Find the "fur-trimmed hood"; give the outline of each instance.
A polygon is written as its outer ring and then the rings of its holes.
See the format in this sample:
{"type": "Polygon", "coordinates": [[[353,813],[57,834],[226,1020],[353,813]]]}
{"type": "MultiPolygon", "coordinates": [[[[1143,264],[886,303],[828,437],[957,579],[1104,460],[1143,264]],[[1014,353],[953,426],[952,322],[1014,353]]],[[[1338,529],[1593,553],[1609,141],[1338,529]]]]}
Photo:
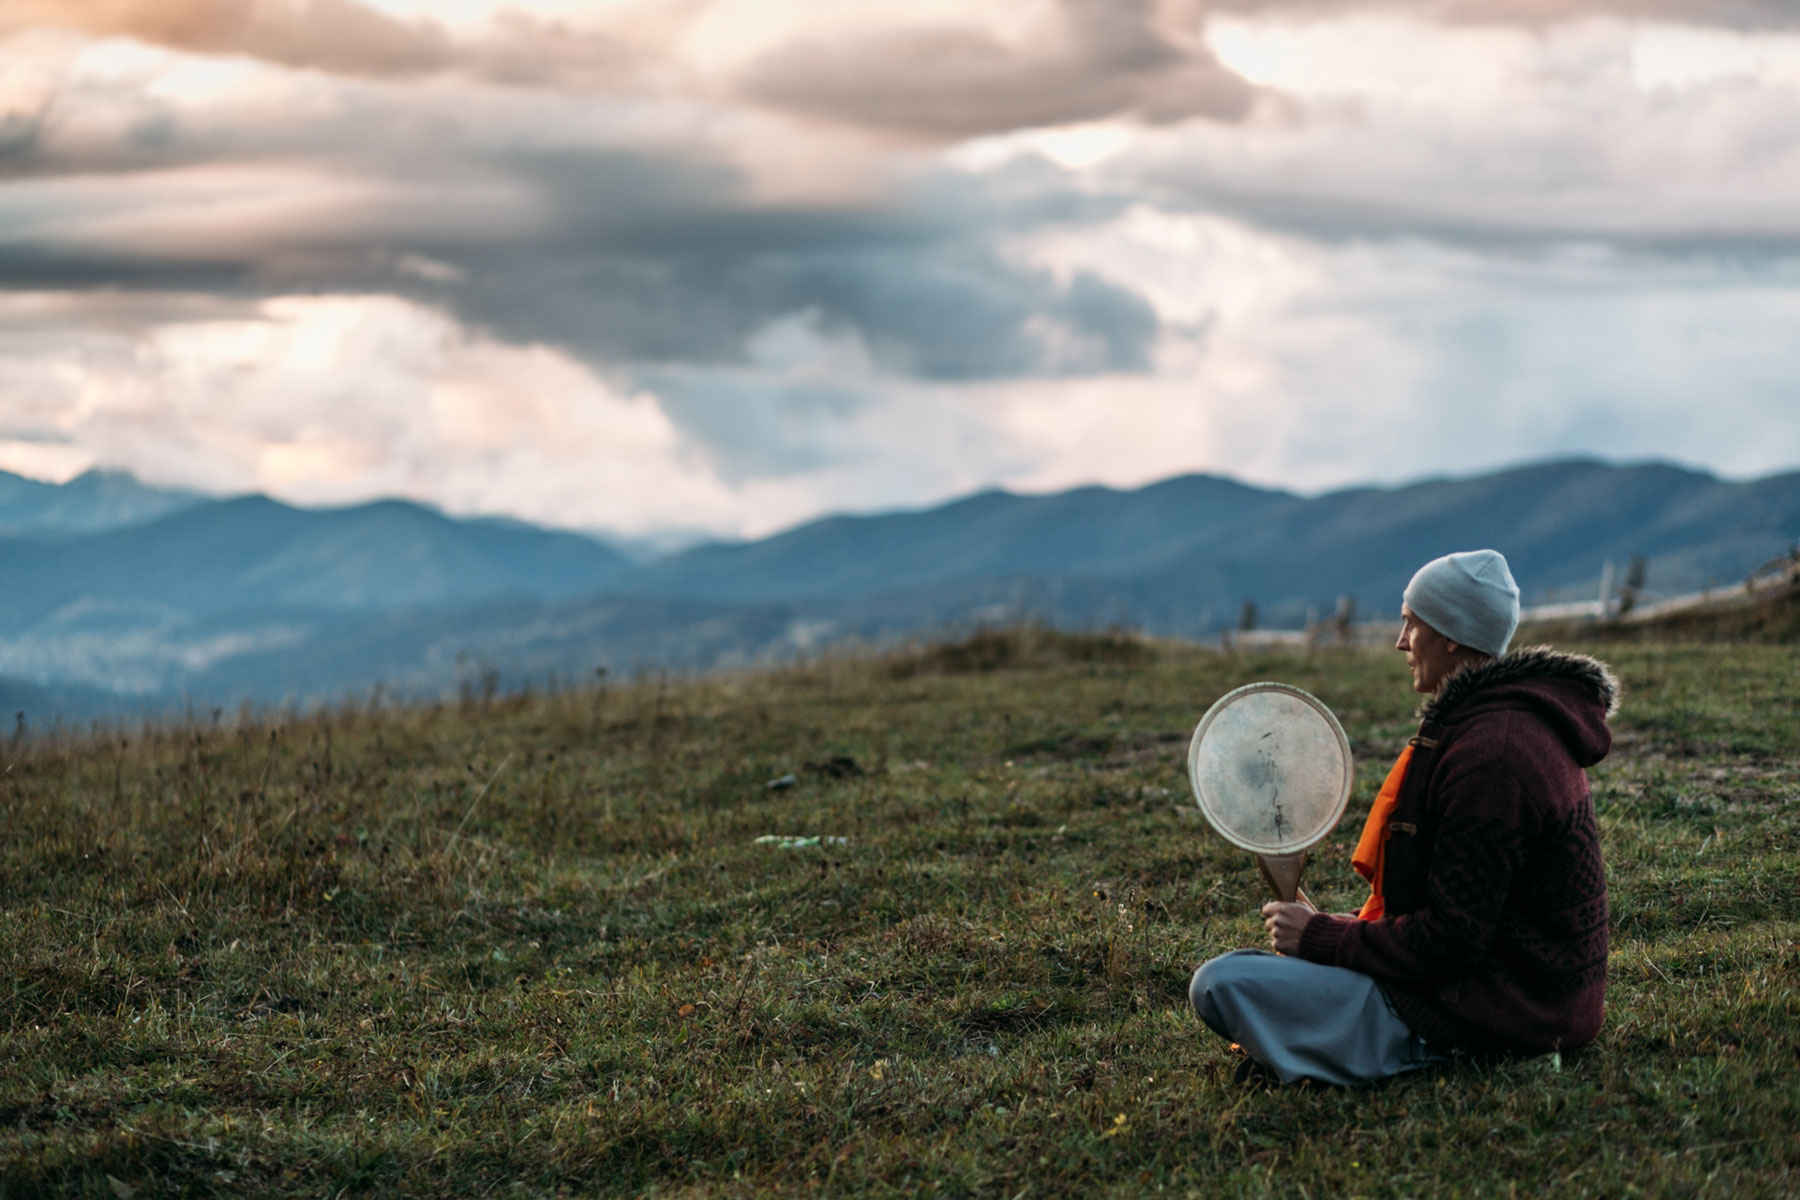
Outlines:
{"type": "Polygon", "coordinates": [[[1604,758],[1612,740],[1606,722],[1617,710],[1622,689],[1610,669],[1597,659],[1534,645],[1513,651],[1504,656],[1454,673],[1420,709],[1421,725],[1455,726],[1478,713],[1507,708],[1531,711],[1556,730],[1579,763],[1585,767],[1604,758]]]}

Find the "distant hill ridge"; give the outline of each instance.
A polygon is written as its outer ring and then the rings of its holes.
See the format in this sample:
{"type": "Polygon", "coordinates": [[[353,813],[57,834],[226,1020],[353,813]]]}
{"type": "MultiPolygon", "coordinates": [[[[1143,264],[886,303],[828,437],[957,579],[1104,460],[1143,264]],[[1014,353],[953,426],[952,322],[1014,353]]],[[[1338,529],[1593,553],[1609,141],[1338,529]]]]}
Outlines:
{"type": "Polygon", "coordinates": [[[1297,497],[1212,475],[1186,475],[1130,491],[1091,486],[1045,495],[1021,495],[995,489],[924,510],[857,516],[829,516],[754,542],[698,546],[643,569],[640,586],[657,590],[705,589],[715,597],[751,600],[794,599],[966,579],[1070,572],[1122,574],[1154,568],[1222,531],[1296,502],[1297,497]]]}
{"type": "Polygon", "coordinates": [[[630,564],[623,555],[588,537],[499,519],[456,520],[420,504],[391,499],[341,508],[301,509],[258,494],[192,503],[156,519],[79,537],[17,538],[0,543],[0,630],[27,628],[77,601],[108,600],[202,615],[255,607],[382,611],[482,600],[504,595],[559,597],[597,589],[616,579],[630,564]]]}
{"type": "Polygon", "coordinates": [[[1232,612],[1246,598],[1286,621],[1343,593],[1387,607],[1420,560],[1449,550],[1487,544],[1505,550],[1530,597],[1596,580],[1605,561],[1651,560],[1651,585],[1669,591],[1729,579],[1786,548],[1800,532],[1800,471],[1737,484],[1692,469],[1656,462],[1619,466],[1585,458],[1542,462],[1469,478],[1437,478],[1390,487],[1358,487],[1307,497],[1208,475],[1187,475],[1130,491],[1093,487],[1035,497],[992,491],[919,512],[824,518],[756,542],[698,547],[639,571],[636,586],[701,591],[714,598],[800,601],[926,588],[969,588],[979,581],[1035,579],[1079,592],[1110,579],[1153,608],[1157,597],[1183,597],[1232,612]]]}
{"type": "Polygon", "coordinates": [[[1213,475],[1185,475],[1131,490],[1092,486],[1036,496],[989,490],[921,510],[820,518],[756,541],[704,544],[641,564],[595,538],[501,519],[459,519],[406,500],[304,510],[261,496],[210,499],[147,488],[126,476],[89,474],[60,487],[0,475],[0,529],[32,528],[32,536],[0,537],[0,675],[49,689],[96,688],[141,698],[199,695],[223,703],[326,697],[377,684],[427,695],[451,686],[476,663],[511,680],[653,666],[689,669],[779,658],[847,638],[877,641],[1028,618],[1074,628],[1116,624],[1172,636],[1207,636],[1233,624],[1249,600],[1267,625],[1296,625],[1350,596],[1361,613],[1389,612],[1418,562],[1446,551],[1488,544],[1506,552],[1530,602],[1592,593],[1604,565],[1645,557],[1650,592],[1672,593],[1730,581],[1789,549],[1800,534],[1800,471],[1737,483],[1664,462],[1616,464],[1578,457],[1488,473],[1305,496],[1213,475]]]}
{"type": "Polygon", "coordinates": [[[83,534],[143,523],[208,499],[200,493],[145,485],[127,472],[96,469],[81,474],[58,486],[0,470],[0,537],[83,534]]]}

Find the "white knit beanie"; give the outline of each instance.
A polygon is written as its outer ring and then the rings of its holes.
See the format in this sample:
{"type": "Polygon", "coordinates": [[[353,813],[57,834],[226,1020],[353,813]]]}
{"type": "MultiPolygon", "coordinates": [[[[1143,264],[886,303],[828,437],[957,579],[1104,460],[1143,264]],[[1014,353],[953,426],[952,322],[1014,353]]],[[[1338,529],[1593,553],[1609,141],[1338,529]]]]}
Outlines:
{"type": "Polygon", "coordinates": [[[1498,657],[1504,653],[1519,623],[1519,589],[1502,554],[1490,548],[1449,554],[1431,561],[1417,571],[1403,592],[1404,605],[1417,617],[1450,640],[1498,657]]]}

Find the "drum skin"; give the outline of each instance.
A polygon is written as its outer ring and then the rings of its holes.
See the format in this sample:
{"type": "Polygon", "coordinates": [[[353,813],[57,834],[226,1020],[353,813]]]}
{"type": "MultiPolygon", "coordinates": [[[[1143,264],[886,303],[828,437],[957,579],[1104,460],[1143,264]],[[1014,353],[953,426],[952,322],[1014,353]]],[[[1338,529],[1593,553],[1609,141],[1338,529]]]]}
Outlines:
{"type": "Polygon", "coordinates": [[[1312,695],[1294,686],[1260,681],[1240,687],[1220,698],[1201,719],[1190,741],[1188,763],[1190,781],[1203,814],[1216,831],[1235,846],[1262,855],[1297,854],[1329,833],[1343,815],[1353,782],[1353,765],[1347,738],[1332,712],[1312,695]]]}

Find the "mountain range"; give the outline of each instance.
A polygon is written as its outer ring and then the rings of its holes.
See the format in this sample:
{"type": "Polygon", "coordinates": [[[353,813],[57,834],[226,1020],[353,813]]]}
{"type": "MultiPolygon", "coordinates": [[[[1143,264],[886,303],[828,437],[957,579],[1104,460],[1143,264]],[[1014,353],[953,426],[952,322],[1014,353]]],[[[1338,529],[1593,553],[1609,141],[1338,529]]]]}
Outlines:
{"type": "Polygon", "coordinates": [[[597,538],[493,518],[457,519],[405,500],[306,510],[255,495],[220,499],[150,487],[122,474],[91,472],[58,487],[0,473],[0,706],[74,718],[190,706],[309,704],[379,687],[392,695],[431,696],[478,681],[485,688],[654,668],[688,671],[776,660],[848,640],[881,643],[985,623],[1035,619],[1067,627],[1120,626],[1195,638],[1235,625],[1247,600],[1267,625],[1294,626],[1347,600],[1363,613],[1389,613],[1417,564],[1444,551],[1488,544],[1506,552],[1530,602],[1591,595],[1605,564],[1645,558],[1650,592],[1677,592],[1730,581],[1790,548],[1800,533],[1800,471],[1738,483],[1672,464],[1563,459],[1484,474],[1306,496],[1211,475],[1184,475],[1130,491],[1090,486],[1042,496],[987,491],[921,510],[823,518],[757,541],[706,543],[644,562],[597,538]]]}
{"type": "Polygon", "coordinates": [[[48,483],[0,471],[0,537],[90,533],[145,522],[204,501],[206,496],[190,491],[152,487],[123,472],[92,469],[60,485],[48,483]]]}

